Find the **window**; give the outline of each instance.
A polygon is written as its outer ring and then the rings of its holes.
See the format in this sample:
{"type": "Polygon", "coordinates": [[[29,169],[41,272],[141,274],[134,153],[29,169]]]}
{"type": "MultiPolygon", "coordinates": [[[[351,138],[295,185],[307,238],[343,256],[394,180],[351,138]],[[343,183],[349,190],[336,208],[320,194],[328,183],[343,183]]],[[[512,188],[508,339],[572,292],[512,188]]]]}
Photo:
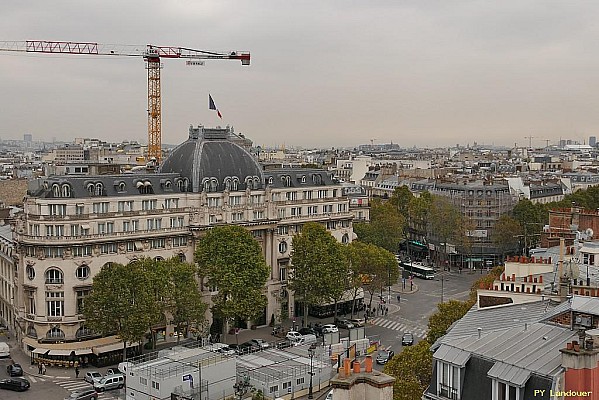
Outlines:
{"type": "Polygon", "coordinates": [[[117,244],[115,243],[109,243],[107,244],[103,244],[100,246],[101,252],[101,254],[113,254],[117,253],[117,244]]]}
{"type": "Polygon", "coordinates": [[[35,277],[35,271],[33,267],[34,266],[28,265],[26,268],[26,274],[29,280],[33,280],[35,277]]]}
{"type": "Polygon", "coordinates": [[[51,204],[49,205],[48,206],[50,215],[57,215],[61,216],[66,215],[66,204],[51,204]]]}
{"type": "Polygon", "coordinates": [[[147,225],[146,223],[147,229],[148,230],[157,230],[161,229],[161,218],[154,218],[152,219],[147,219],[147,225]]]}
{"type": "Polygon", "coordinates": [[[305,381],[304,377],[300,377],[302,378],[297,378],[296,380],[296,384],[299,385],[304,384],[305,382],[305,381]]]}
{"type": "Polygon", "coordinates": [[[133,207],[134,202],[132,201],[119,201],[118,204],[118,211],[121,212],[133,211],[134,209],[134,205],[133,207]]]}
{"type": "Polygon", "coordinates": [[[184,217],[180,216],[182,217],[171,217],[170,220],[170,227],[172,228],[183,227],[184,225],[184,217]]]}
{"type": "Polygon", "coordinates": [[[241,205],[241,196],[229,196],[229,205],[233,206],[237,205],[241,205]]]}
{"type": "Polygon", "coordinates": [[[292,388],[291,387],[291,381],[287,382],[283,382],[282,384],[282,388],[283,390],[288,389],[292,388]]]}
{"type": "Polygon", "coordinates": [[[89,295],[91,292],[91,288],[88,288],[84,289],[76,290],[76,297],[77,305],[76,303],[77,309],[77,314],[82,314],[83,312],[84,301],[85,297],[89,295]]]}
{"type": "Polygon", "coordinates": [[[93,335],[93,331],[89,328],[85,326],[81,326],[76,332],[75,337],[78,338],[82,338],[93,335]]]}
{"type": "Polygon", "coordinates": [[[275,386],[270,386],[269,389],[269,393],[273,393],[278,392],[278,385],[273,385],[275,386]]]}
{"type": "Polygon", "coordinates": [[[337,212],[342,213],[347,211],[347,204],[345,203],[340,203],[337,208],[338,208],[337,212]]]}
{"type": "Polygon", "coordinates": [[[165,239],[163,238],[157,238],[159,239],[154,239],[150,241],[150,247],[153,249],[161,248],[165,248],[165,239]]]}
{"type": "Polygon", "coordinates": [[[285,218],[286,216],[286,209],[284,208],[279,208],[278,211],[278,218],[285,218]]]}
{"type": "Polygon", "coordinates": [[[303,198],[307,200],[311,200],[312,198],[312,191],[304,191],[303,194],[303,198]]]}
{"type": "Polygon", "coordinates": [[[129,252],[135,251],[135,242],[129,241],[126,245],[126,251],[129,252]]]}
{"type": "Polygon", "coordinates": [[[220,198],[216,197],[208,197],[208,206],[211,207],[219,207],[220,205],[220,198]]]}
{"type": "Polygon", "coordinates": [[[232,221],[243,221],[244,217],[244,216],[243,212],[238,212],[236,213],[232,213],[232,221]]]}
{"type": "Polygon", "coordinates": [[[262,195],[251,195],[250,198],[250,203],[253,204],[261,204],[263,201],[262,195]]]}
{"type": "Polygon", "coordinates": [[[333,211],[333,205],[329,204],[327,205],[323,205],[323,213],[332,213],[333,211]]]}
{"type": "Polygon", "coordinates": [[[317,215],[318,213],[318,206],[308,206],[308,215],[317,215]]]}
{"type": "Polygon", "coordinates": [[[288,246],[287,242],[283,241],[282,240],[279,244],[278,248],[280,253],[283,254],[288,250],[288,246]]]}
{"type": "Polygon", "coordinates": [[[78,215],[83,215],[85,211],[85,206],[82,204],[77,204],[75,208],[75,214],[78,215]]]}
{"type": "Polygon", "coordinates": [[[142,210],[148,211],[146,210],[152,210],[156,209],[157,201],[158,200],[142,200],[142,210]]]}
{"type": "Polygon", "coordinates": [[[287,202],[288,201],[296,201],[297,199],[297,192],[286,192],[285,194],[287,202]]]}
{"type": "Polygon", "coordinates": [[[209,215],[209,221],[207,221],[211,224],[213,224],[217,222],[217,218],[216,215],[209,215]]]}
{"type": "Polygon", "coordinates": [[[63,331],[60,328],[56,327],[51,328],[46,334],[46,338],[53,339],[61,339],[65,337],[65,335],[63,331]]]}
{"type": "Polygon", "coordinates": [[[167,209],[174,209],[178,208],[178,198],[174,198],[170,199],[165,199],[164,203],[164,207],[167,209]]]}
{"type": "Polygon", "coordinates": [[[287,279],[287,269],[288,268],[280,266],[282,267],[279,267],[279,278],[281,282],[285,282],[287,279]]]}
{"type": "Polygon", "coordinates": [[[438,365],[438,392],[440,395],[450,399],[458,399],[459,389],[459,368],[447,363],[441,361],[437,361],[438,365]]]}
{"type": "Polygon", "coordinates": [[[114,233],[114,222],[107,222],[106,225],[106,232],[109,234],[114,233]]]}
{"type": "Polygon", "coordinates": [[[63,282],[63,275],[61,271],[57,269],[53,268],[52,268],[46,271],[46,284],[62,284],[63,282]]]}
{"type": "Polygon", "coordinates": [[[152,381],[152,388],[157,389],[155,390],[159,390],[160,388],[160,384],[158,382],[152,381]]]}
{"type": "Polygon", "coordinates": [[[148,383],[147,378],[140,377],[140,384],[144,386],[147,386],[148,383]]]}
{"type": "Polygon", "coordinates": [[[281,179],[284,187],[291,187],[291,180],[290,176],[282,176],[281,179]]]}
{"type": "Polygon", "coordinates": [[[84,280],[88,278],[90,274],[90,270],[89,266],[88,266],[84,264],[84,265],[79,266],[76,270],[76,277],[81,280],[84,280]]]}
{"type": "Polygon", "coordinates": [[[67,198],[71,197],[71,188],[69,184],[63,184],[62,187],[62,197],[66,197],[67,198]]]}
{"type": "Polygon", "coordinates": [[[291,210],[291,216],[301,216],[301,207],[292,207],[291,210]]]}
{"type": "Polygon", "coordinates": [[[183,236],[181,237],[173,237],[172,240],[172,246],[175,247],[186,246],[187,244],[187,237],[183,236]]]}
{"type": "Polygon", "coordinates": [[[284,235],[288,234],[288,226],[279,226],[277,229],[277,233],[280,235],[284,235]]]}
{"type": "Polygon", "coordinates": [[[98,223],[98,234],[105,234],[106,232],[106,224],[104,223],[98,223]]]}
{"type": "Polygon", "coordinates": [[[93,211],[93,213],[99,214],[108,213],[109,209],[109,202],[102,202],[100,203],[93,203],[92,207],[93,211]]]}
{"type": "Polygon", "coordinates": [[[326,229],[328,230],[332,230],[336,229],[336,221],[327,221],[326,224],[326,229]]]}
{"type": "Polygon", "coordinates": [[[48,317],[59,317],[64,316],[64,292],[46,292],[46,296],[47,314],[48,317]]]}
{"type": "Polygon", "coordinates": [[[253,214],[253,219],[256,220],[264,219],[265,218],[265,214],[264,211],[254,211],[253,214]]]}
{"type": "Polygon", "coordinates": [[[349,243],[349,236],[346,232],[342,237],[342,243],[345,244],[349,243]]]}
{"type": "Polygon", "coordinates": [[[318,198],[320,199],[327,198],[327,190],[318,190],[318,198]]]}
{"type": "Polygon", "coordinates": [[[89,256],[92,254],[92,247],[90,246],[74,246],[72,249],[74,257],[78,257],[89,256]]]}

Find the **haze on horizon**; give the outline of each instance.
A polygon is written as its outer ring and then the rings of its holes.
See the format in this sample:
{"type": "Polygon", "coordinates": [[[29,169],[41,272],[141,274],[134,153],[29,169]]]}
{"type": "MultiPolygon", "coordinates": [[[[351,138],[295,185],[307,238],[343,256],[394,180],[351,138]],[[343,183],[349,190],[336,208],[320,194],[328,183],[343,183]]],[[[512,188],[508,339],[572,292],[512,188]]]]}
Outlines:
{"type": "MultiPolygon", "coordinates": [[[[171,45],[206,50],[250,50],[252,65],[242,67],[238,61],[207,61],[205,67],[188,67],[183,60],[164,60],[162,74],[162,143],[176,144],[186,139],[189,125],[231,125],[261,146],[344,147],[367,143],[398,143],[403,147],[434,147],[477,142],[500,145],[527,145],[531,134],[533,147],[557,142],[560,138],[587,141],[589,136],[599,136],[599,73],[598,28],[599,2],[509,0],[498,2],[456,1],[305,1],[301,2],[213,0],[194,2],[168,0],[128,1],[6,1],[0,14],[0,40],[51,40],[105,43],[171,45]],[[210,92],[224,117],[222,121],[207,107],[210,92]]],[[[71,140],[76,137],[95,137],[110,141],[135,140],[147,142],[147,77],[142,58],[0,53],[0,139],[22,138],[23,133],[32,133],[37,140],[71,140]]]]}

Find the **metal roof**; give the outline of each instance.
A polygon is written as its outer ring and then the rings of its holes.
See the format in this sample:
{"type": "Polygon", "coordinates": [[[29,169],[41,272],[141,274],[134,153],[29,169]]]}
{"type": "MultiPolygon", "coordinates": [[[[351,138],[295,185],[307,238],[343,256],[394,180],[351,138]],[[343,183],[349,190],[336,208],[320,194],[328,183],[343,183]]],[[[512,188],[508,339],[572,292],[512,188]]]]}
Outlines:
{"type": "Polygon", "coordinates": [[[446,345],[441,345],[434,354],[435,359],[441,360],[453,365],[461,367],[464,367],[469,359],[470,359],[471,353],[446,345]]]}
{"type": "Polygon", "coordinates": [[[530,376],[531,375],[531,371],[511,365],[501,362],[496,362],[492,368],[488,372],[488,376],[508,383],[515,386],[523,387],[530,376]]]}

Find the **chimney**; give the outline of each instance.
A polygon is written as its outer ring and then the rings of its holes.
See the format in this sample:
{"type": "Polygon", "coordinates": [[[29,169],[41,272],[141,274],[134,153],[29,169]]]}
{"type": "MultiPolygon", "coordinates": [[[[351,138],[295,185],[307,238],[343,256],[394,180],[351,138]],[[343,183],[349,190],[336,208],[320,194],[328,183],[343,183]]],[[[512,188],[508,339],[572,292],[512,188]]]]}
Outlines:
{"type": "Polygon", "coordinates": [[[482,328],[480,327],[477,328],[478,333],[478,337],[479,339],[481,338],[482,328]]]}
{"type": "Polygon", "coordinates": [[[393,400],[393,387],[395,378],[373,369],[373,362],[371,356],[367,356],[364,362],[365,368],[362,372],[360,362],[353,362],[353,372],[350,366],[351,360],[346,358],[343,363],[344,369],[329,381],[333,389],[333,395],[335,399],[358,399],[381,400],[393,400]]]}

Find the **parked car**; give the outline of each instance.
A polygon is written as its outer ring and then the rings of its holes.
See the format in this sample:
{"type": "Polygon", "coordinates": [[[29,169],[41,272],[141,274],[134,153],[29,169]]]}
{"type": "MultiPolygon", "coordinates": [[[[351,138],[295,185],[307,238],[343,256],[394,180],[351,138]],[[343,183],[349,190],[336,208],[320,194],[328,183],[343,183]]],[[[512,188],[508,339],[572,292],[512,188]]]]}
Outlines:
{"type": "Polygon", "coordinates": [[[87,371],[84,377],[84,380],[89,383],[93,385],[96,381],[98,381],[102,378],[102,374],[97,371],[89,371],[88,373],[87,371]]]}
{"type": "Polygon", "coordinates": [[[269,343],[262,339],[256,338],[258,339],[252,339],[251,342],[256,345],[261,349],[266,349],[270,347],[270,345],[269,343]]]}
{"type": "Polygon", "coordinates": [[[354,328],[354,324],[349,321],[350,320],[344,319],[343,320],[339,320],[336,325],[341,328],[347,329],[351,329],[354,328]]]}
{"type": "Polygon", "coordinates": [[[246,354],[255,352],[261,350],[260,346],[251,341],[246,341],[248,342],[241,343],[238,347],[238,348],[242,354],[246,354]]]}
{"type": "Polygon", "coordinates": [[[408,333],[404,333],[402,337],[402,345],[405,346],[409,346],[413,345],[414,341],[414,339],[412,333],[406,332],[408,333]]]}
{"type": "Polygon", "coordinates": [[[124,375],[119,373],[120,374],[109,375],[104,377],[98,381],[94,382],[94,389],[98,392],[103,392],[107,390],[115,389],[119,389],[123,388],[125,384],[125,380],[124,375]]]}
{"type": "Polygon", "coordinates": [[[281,349],[288,348],[293,346],[293,342],[289,340],[284,340],[277,342],[275,345],[277,349],[281,349]]]}
{"type": "Polygon", "coordinates": [[[284,337],[287,331],[286,332],[286,328],[280,325],[277,325],[273,327],[271,335],[278,337],[284,337]]]}
{"type": "Polygon", "coordinates": [[[291,341],[295,341],[299,340],[302,336],[299,332],[295,331],[290,331],[286,334],[286,338],[291,341]]]}
{"type": "Polygon", "coordinates": [[[326,324],[322,326],[322,332],[323,334],[330,333],[335,333],[339,331],[337,326],[333,324],[326,324]]]}
{"type": "Polygon", "coordinates": [[[105,375],[107,376],[108,375],[120,374],[121,372],[116,368],[109,368],[106,373],[105,375]]]}
{"type": "Polygon", "coordinates": [[[75,391],[70,394],[71,395],[67,397],[66,396],[64,400],[97,400],[98,398],[98,393],[93,389],[84,389],[86,390],[75,391]]]}
{"type": "Polygon", "coordinates": [[[7,366],[7,373],[12,377],[18,376],[22,376],[23,374],[23,370],[20,364],[14,363],[7,366]]]}
{"type": "Polygon", "coordinates": [[[294,346],[298,346],[316,343],[317,339],[316,335],[312,334],[307,334],[309,335],[304,335],[298,340],[294,342],[294,346]]]}
{"type": "Polygon", "coordinates": [[[362,318],[352,318],[354,319],[349,319],[349,323],[350,322],[356,327],[363,327],[365,324],[365,320],[362,318]]]}
{"type": "Polygon", "coordinates": [[[312,334],[316,336],[318,336],[316,331],[314,329],[307,327],[303,327],[305,328],[301,328],[298,332],[302,335],[305,335],[312,334]]]}
{"type": "Polygon", "coordinates": [[[394,352],[390,350],[383,350],[378,352],[376,359],[376,363],[381,365],[385,365],[394,355],[394,352]]]}
{"type": "Polygon", "coordinates": [[[22,377],[18,377],[14,378],[0,379],[0,389],[4,389],[16,391],[24,391],[30,389],[30,382],[26,379],[22,377]]]}
{"type": "Polygon", "coordinates": [[[233,355],[237,354],[235,350],[230,347],[229,345],[222,343],[212,343],[207,347],[210,351],[214,352],[218,352],[222,354],[229,355],[233,355]]]}
{"type": "Polygon", "coordinates": [[[316,322],[313,328],[313,329],[318,337],[323,335],[322,328],[323,328],[322,324],[316,322]]]}
{"type": "Polygon", "coordinates": [[[325,400],[333,400],[333,390],[329,391],[331,392],[328,392],[327,397],[326,395],[325,400]]]}

